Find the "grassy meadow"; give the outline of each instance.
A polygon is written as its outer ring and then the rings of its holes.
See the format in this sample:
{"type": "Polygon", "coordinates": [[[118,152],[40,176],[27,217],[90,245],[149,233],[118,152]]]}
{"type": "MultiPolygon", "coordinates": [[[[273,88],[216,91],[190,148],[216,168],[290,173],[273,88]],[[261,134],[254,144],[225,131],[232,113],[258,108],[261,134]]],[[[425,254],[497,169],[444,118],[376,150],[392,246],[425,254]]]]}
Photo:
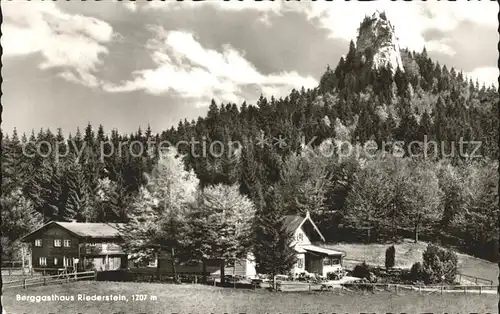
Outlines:
{"type": "MultiPolygon", "coordinates": [[[[384,266],[385,262],[385,251],[391,244],[363,244],[335,243],[324,246],[333,249],[343,251],[347,253],[346,259],[344,263],[346,267],[351,267],[365,260],[370,265],[384,266]]],[[[458,259],[458,271],[463,274],[476,277],[493,280],[493,285],[498,285],[498,281],[499,269],[497,264],[465,254],[457,253],[458,259]]],[[[407,239],[400,243],[394,244],[396,250],[395,267],[410,268],[416,262],[422,262],[422,254],[425,250],[428,243],[424,242],[413,243],[413,240],[407,239]]]]}
{"type": "Polygon", "coordinates": [[[469,294],[421,295],[411,292],[397,294],[384,292],[368,293],[357,293],[340,291],[291,293],[269,292],[264,289],[252,290],[243,290],[197,285],[181,285],[138,283],[99,282],[78,282],[68,284],[4,291],[4,305],[8,314],[31,313],[83,313],[87,314],[108,313],[301,313],[323,313],[342,312],[353,313],[368,312],[385,313],[392,312],[421,313],[426,312],[497,313],[498,298],[496,294],[487,295],[469,294]],[[124,295],[128,301],[46,301],[39,302],[17,301],[16,296],[45,296],[54,294],[61,296],[74,296],[76,299],[78,294],[97,295],[124,295]],[[134,294],[147,295],[146,300],[131,300],[134,294]]]}

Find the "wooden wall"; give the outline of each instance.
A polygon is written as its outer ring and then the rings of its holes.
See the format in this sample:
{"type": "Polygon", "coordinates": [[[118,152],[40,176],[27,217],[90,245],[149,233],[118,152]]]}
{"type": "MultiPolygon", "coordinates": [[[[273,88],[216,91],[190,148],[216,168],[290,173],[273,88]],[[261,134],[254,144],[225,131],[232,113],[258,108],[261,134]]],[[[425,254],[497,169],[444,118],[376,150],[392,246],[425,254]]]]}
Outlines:
{"type": "Polygon", "coordinates": [[[41,267],[54,268],[63,268],[63,257],[78,258],[78,246],[79,242],[78,238],[74,236],[62,228],[57,226],[53,226],[41,232],[31,240],[32,256],[32,266],[37,268],[41,267]],[[39,263],[39,257],[47,257],[47,265],[42,267],[39,263]],[[42,239],[42,247],[35,247],[35,239],[42,239]],[[54,247],[54,239],[61,239],[61,247],[54,247]],[[71,247],[64,247],[64,240],[71,240],[71,247]],[[54,266],[54,257],[58,258],[58,264],[54,266]]]}

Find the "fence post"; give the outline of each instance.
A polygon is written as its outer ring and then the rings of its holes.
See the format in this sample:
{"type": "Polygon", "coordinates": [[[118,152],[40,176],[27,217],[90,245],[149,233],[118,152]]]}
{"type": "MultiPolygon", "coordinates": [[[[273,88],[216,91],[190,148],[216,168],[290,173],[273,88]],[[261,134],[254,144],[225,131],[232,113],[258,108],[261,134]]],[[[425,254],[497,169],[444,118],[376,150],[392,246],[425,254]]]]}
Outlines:
{"type": "Polygon", "coordinates": [[[94,270],[94,281],[97,281],[97,270],[94,270]]]}
{"type": "Polygon", "coordinates": [[[443,293],[443,288],[445,287],[441,286],[440,285],[440,290],[441,296],[443,293]]]}
{"type": "Polygon", "coordinates": [[[43,277],[43,285],[46,285],[46,277],[43,277]]]}
{"type": "Polygon", "coordinates": [[[421,285],[419,285],[419,295],[421,292],[421,285]]]}
{"type": "Polygon", "coordinates": [[[475,281],[476,285],[478,285],[478,278],[476,276],[475,281]]]}
{"type": "Polygon", "coordinates": [[[276,290],[277,287],[276,282],[276,276],[274,276],[273,279],[273,290],[276,290]]]}
{"type": "Polygon", "coordinates": [[[26,279],[27,278],[23,279],[23,288],[26,289],[26,279]]]}
{"type": "Polygon", "coordinates": [[[198,281],[197,276],[196,274],[195,276],[195,283],[196,285],[198,281]]]}
{"type": "Polygon", "coordinates": [[[464,286],[464,294],[467,294],[467,286],[464,286]]]}
{"type": "Polygon", "coordinates": [[[310,284],[309,282],[308,287],[309,292],[311,292],[311,282],[310,284]]]}
{"type": "Polygon", "coordinates": [[[482,286],[479,286],[479,294],[482,294],[482,286]]]}
{"type": "Polygon", "coordinates": [[[12,274],[12,268],[10,268],[8,269],[9,273],[9,276],[13,275],[12,274]]]}

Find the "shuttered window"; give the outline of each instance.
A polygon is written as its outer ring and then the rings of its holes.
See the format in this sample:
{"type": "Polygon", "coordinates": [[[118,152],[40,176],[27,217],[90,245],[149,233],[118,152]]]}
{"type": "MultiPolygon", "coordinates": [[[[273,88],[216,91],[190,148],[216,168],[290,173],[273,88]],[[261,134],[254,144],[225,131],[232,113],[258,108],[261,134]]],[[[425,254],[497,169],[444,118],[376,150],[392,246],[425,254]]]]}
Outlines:
{"type": "Polygon", "coordinates": [[[47,264],[47,258],[45,257],[39,257],[39,265],[42,266],[46,266],[47,264]]]}

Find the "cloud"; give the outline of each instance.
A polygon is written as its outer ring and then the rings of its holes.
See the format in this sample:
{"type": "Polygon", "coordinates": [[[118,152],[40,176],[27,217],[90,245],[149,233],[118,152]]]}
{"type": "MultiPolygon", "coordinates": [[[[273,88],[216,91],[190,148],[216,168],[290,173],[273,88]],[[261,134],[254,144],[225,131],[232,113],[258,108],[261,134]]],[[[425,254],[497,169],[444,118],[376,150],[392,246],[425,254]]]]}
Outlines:
{"type": "Polygon", "coordinates": [[[451,56],[454,56],[457,52],[445,42],[449,41],[445,39],[441,40],[434,40],[428,41],[425,45],[428,52],[432,51],[444,54],[451,56]]]}
{"type": "Polygon", "coordinates": [[[137,7],[135,2],[129,1],[127,2],[124,3],[124,4],[127,9],[133,12],[136,12],[137,11],[137,7]]]}
{"type": "MultiPolygon", "coordinates": [[[[426,2],[380,1],[366,2],[361,5],[355,2],[340,1],[335,3],[325,2],[316,2],[305,7],[304,11],[309,18],[317,20],[320,26],[329,29],[332,37],[349,40],[356,39],[358,27],[365,15],[370,15],[377,10],[384,10],[388,18],[394,26],[402,47],[406,47],[416,51],[421,51],[426,42],[422,34],[427,30],[435,28],[444,31],[454,30],[462,22],[467,21],[495,28],[497,27],[497,16],[498,8],[496,3],[492,1],[462,2],[426,2]]],[[[434,48],[446,51],[446,53],[453,53],[444,43],[430,43],[434,48]]]]}
{"type": "MultiPolygon", "coordinates": [[[[161,27],[151,28],[156,36],[146,45],[151,52],[152,59],[158,66],[153,69],[145,69],[134,72],[135,78],[117,85],[106,84],[104,89],[110,92],[123,92],[137,90],[142,90],[156,95],[173,92],[184,98],[188,98],[199,104],[204,103],[208,105],[211,98],[221,102],[242,102],[249,93],[242,90],[250,86],[259,86],[260,91],[271,91],[276,92],[275,97],[285,96],[293,88],[311,88],[317,86],[317,81],[311,77],[303,77],[295,72],[286,72],[263,75],[249,61],[245,59],[244,54],[236,50],[226,43],[221,52],[203,47],[191,33],[179,31],[167,31],[161,27]]],[[[260,95],[255,92],[253,95],[255,99],[260,95]]]]}
{"type": "Polygon", "coordinates": [[[255,2],[255,1],[234,1],[213,0],[191,1],[186,1],[180,2],[173,0],[168,0],[166,1],[153,1],[145,3],[141,7],[142,11],[151,11],[158,10],[171,11],[195,9],[200,9],[209,6],[218,10],[234,12],[249,11],[259,12],[260,17],[258,19],[261,23],[267,26],[271,26],[269,18],[270,14],[281,15],[286,9],[289,6],[287,2],[283,0],[255,2]]]}
{"type": "Polygon", "coordinates": [[[234,1],[236,0],[229,1],[215,0],[193,1],[185,1],[181,2],[173,0],[169,0],[165,1],[152,1],[141,7],[145,10],[176,10],[190,8],[196,8],[208,5],[221,10],[232,11],[253,10],[255,11],[279,13],[283,7],[284,1],[264,1],[257,3],[254,1],[234,1]]]}
{"type": "Polygon", "coordinates": [[[479,67],[470,72],[465,73],[466,76],[470,78],[474,81],[478,80],[480,84],[484,83],[486,86],[490,86],[492,84],[496,86],[498,86],[498,78],[500,73],[498,67],[479,67]]]}
{"type": "Polygon", "coordinates": [[[114,39],[113,28],[107,23],[95,18],[78,15],[74,15],[63,12],[52,2],[4,2],[2,4],[3,14],[5,19],[2,25],[2,45],[5,57],[20,56],[39,53],[43,56],[43,61],[39,64],[40,69],[61,68],[60,76],[70,80],[85,84],[97,80],[92,73],[101,62],[99,58],[102,54],[107,54],[109,49],[104,45],[114,39]]]}

